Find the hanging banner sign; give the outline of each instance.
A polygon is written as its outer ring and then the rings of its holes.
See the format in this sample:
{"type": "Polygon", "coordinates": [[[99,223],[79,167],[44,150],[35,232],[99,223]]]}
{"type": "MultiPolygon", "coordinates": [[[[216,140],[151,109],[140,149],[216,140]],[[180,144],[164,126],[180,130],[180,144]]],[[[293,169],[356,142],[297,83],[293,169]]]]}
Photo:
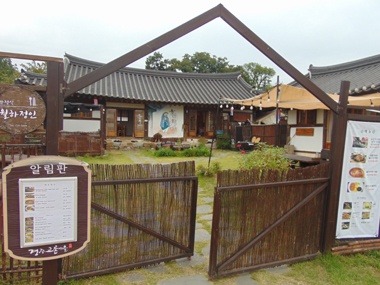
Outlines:
{"type": "Polygon", "coordinates": [[[338,213],[336,236],[337,239],[350,238],[373,238],[379,236],[380,172],[379,166],[380,150],[380,123],[370,122],[348,121],[344,154],[338,213]]]}
{"type": "Polygon", "coordinates": [[[50,156],[41,156],[23,160],[6,167],[2,175],[3,191],[3,206],[4,212],[3,216],[4,228],[4,249],[11,257],[23,260],[49,260],[61,258],[75,253],[83,249],[90,240],[90,200],[91,172],[87,167],[86,163],[69,158],[50,156]]]}

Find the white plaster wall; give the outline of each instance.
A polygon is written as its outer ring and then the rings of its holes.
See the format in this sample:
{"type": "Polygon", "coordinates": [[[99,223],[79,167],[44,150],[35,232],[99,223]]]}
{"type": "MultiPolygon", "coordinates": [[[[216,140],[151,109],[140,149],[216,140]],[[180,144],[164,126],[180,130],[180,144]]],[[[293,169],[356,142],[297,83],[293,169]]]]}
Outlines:
{"type": "Polygon", "coordinates": [[[297,110],[289,110],[288,113],[288,125],[296,125],[297,123],[297,110]]]}
{"type": "MultiPolygon", "coordinates": [[[[297,129],[303,129],[299,127],[291,127],[290,130],[290,136],[291,140],[289,144],[294,145],[295,151],[304,151],[319,152],[322,150],[323,142],[323,127],[314,127],[314,135],[312,136],[295,136],[296,130],[297,129]]],[[[309,128],[311,127],[307,127],[305,128],[309,128]]]]}
{"type": "Polygon", "coordinates": [[[63,131],[72,132],[98,132],[100,129],[101,125],[101,121],[99,120],[93,120],[73,119],[64,119],[63,122],[63,131]]]}
{"type": "Polygon", "coordinates": [[[323,124],[324,120],[324,111],[323,109],[319,109],[317,110],[317,114],[316,123],[319,124],[323,124]]]}

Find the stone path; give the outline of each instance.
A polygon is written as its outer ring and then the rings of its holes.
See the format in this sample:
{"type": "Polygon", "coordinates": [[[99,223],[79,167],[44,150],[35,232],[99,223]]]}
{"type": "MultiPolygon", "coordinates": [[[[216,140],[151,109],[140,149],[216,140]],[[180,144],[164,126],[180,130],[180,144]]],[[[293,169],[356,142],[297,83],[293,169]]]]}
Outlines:
{"type": "Polygon", "coordinates": [[[163,280],[158,283],[160,285],[210,285],[210,284],[207,278],[203,275],[196,275],[194,276],[189,276],[181,277],[173,279],[163,280]]]}
{"type": "MultiPolygon", "coordinates": [[[[199,221],[207,221],[207,224],[212,225],[212,205],[202,205],[197,207],[198,221],[196,224],[195,238],[195,242],[203,242],[211,240],[211,235],[207,230],[203,228],[203,224],[199,221]]],[[[186,276],[170,279],[161,280],[156,284],[163,285],[209,285],[214,283],[209,281],[208,282],[207,271],[202,275],[194,275],[186,276]]],[[[176,264],[180,267],[190,267],[209,264],[208,263],[210,252],[210,243],[209,243],[201,249],[201,254],[194,251],[194,256],[192,256],[190,261],[187,257],[176,260],[176,264]]],[[[117,277],[118,284],[137,284],[141,283],[145,284],[146,280],[143,274],[130,272],[126,272],[117,277]]],[[[123,153],[131,159],[135,163],[157,163],[154,159],[147,157],[141,157],[130,150],[123,151],[123,153]]],[[[236,281],[230,284],[238,285],[260,285],[252,279],[249,273],[245,273],[237,276],[236,281]]],[[[158,265],[146,267],[145,271],[152,273],[164,273],[171,270],[162,263],[158,265]]],[[[283,274],[289,271],[291,269],[285,265],[279,267],[264,269],[268,272],[274,274],[283,274]]],[[[206,195],[202,188],[198,188],[198,192],[202,201],[206,203],[211,203],[215,200],[213,197],[203,196],[206,195]]],[[[225,157],[229,153],[218,153],[218,156],[213,158],[220,158],[225,157]]],[[[208,161],[208,158],[204,157],[205,158],[196,158],[195,161],[208,161]]]]}
{"type": "Polygon", "coordinates": [[[134,163],[139,164],[143,164],[148,163],[153,164],[157,164],[157,161],[149,157],[144,156],[144,159],[141,158],[141,156],[136,156],[133,151],[123,151],[123,153],[131,159],[134,163]]]}

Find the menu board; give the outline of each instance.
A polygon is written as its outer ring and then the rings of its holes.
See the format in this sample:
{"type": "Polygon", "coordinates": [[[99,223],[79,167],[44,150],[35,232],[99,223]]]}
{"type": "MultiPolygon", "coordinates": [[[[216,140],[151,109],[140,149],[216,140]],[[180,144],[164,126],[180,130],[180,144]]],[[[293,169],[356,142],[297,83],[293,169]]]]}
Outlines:
{"type": "Polygon", "coordinates": [[[22,248],[50,244],[77,241],[77,177],[64,177],[60,178],[52,177],[50,178],[35,178],[19,179],[20,226],[20,247],[22,248]]]}
{"type": "Polygon", "coordinates": [[[344,153],[338,213],[336,235],[336,239],[351,238],[379,237],[379,210],[380,192],[378,188],[380,185],[380,174],[379,162],[380,152],[380,123],[371,122],[370,125],[368,122],[348,121],[344,153]]]}

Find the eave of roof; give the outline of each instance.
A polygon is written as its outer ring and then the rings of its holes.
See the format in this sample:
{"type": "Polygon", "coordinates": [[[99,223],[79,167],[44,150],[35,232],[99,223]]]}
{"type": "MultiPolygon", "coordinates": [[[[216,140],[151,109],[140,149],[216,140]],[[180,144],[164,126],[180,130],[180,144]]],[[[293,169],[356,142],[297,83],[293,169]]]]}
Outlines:
{"type": "MultiPolygon", "coordinates": [[[[254,96],[254,89],[241,76],[241,72],[223,73],[185,73],[162,71],[140,69],[125,67],[81,90],[77,93],[81,94],[113,98],[136,100],[150,102],[190,104],[218,104],[219,98],[226,97],[243,100],[254,96]]],[[[64,62],[65,64],[65,80],[69,83],[89,73],[103,65],[97,62],[86,60],[66,54],[64,62]]],[[[46,85],[46,75],[24,72],[18,80],[19,84],[46,85]]]]}
{"type": "MultiPolygon", "coordinates": [[[[309,69],[309,73],[305,75],[307,77],[325,92],[332,94],[339,94],[341,81],[350,81],[350,88],[349,95],[361,95],[374,93],[380,91],[380,55],[377,55],[369,57],[345,63],[330,66],[316,67],[310,65],[309,69]]],[[[303,87],[294,81],[288,84],[297,87],[303,87]]]]}

